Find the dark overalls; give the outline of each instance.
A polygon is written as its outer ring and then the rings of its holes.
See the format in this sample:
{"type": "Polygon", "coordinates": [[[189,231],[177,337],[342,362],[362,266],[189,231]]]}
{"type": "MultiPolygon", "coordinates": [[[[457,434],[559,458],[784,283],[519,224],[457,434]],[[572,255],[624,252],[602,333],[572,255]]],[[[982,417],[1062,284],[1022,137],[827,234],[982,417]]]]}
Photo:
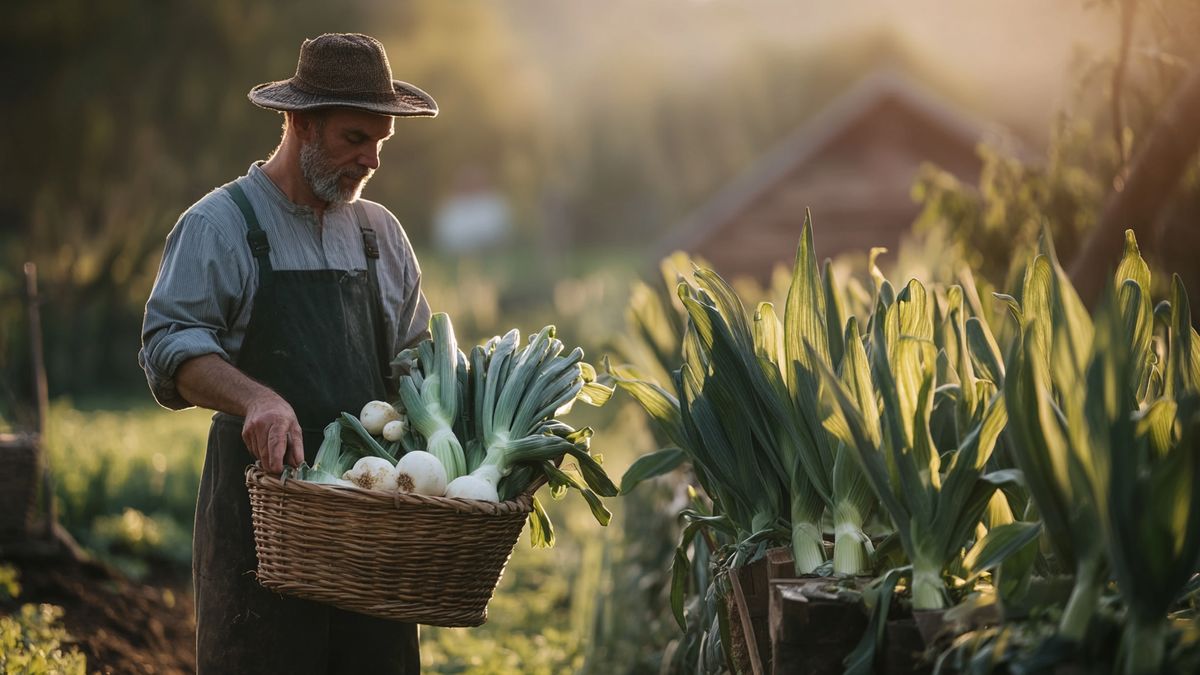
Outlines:
{"type": "MultiPolygon", "coordinates": [[[[256,559],[244,470],[254,459],[241,438],[243,419],[218,412],[213,419],[197,504],[193,550],[193,575],[196,595],[198,672],[203,675],[419,673],[419,637],[415,625],[378,619],[265,590],[255,579],[256,559]]],[[[311,463],[322,440],[322,428],[343,411],[357,412],[367,401],[386,397],[385,365],[390,361],[375,264],[380,252],[360,203],[355,213],[363,238],[368,270],[273,270],[269,258],[269,242],[240,186],[235,182],[225,186],[245,216],[248,242],[258,265],[258,284],[247,331],[236,365],[242,372],[273,389],[293,407],[301,426],[306,460],[311,463]]]]}

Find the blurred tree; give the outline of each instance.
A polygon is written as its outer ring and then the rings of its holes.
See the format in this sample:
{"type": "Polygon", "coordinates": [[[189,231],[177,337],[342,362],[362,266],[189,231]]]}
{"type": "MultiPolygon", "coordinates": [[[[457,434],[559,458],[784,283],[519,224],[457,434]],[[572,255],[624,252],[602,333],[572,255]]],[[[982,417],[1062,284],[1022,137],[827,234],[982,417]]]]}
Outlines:
{"type": "MultiPolygon", "coordinates": [[[[278,121],[249,104],[244,97],[251,84],[289,74],[294,68],[297,47],[305,35],[352,27],[363,14],[357,8],[303,0],[294,3],[188,2],[50,0],[9,4],[0,34],[5,123],[0,128],[6,152],[0,155],[0,209],[3,246],[0,288],[10,288],[23,260],[37,261],[45,290],[46,356],[53,393],[107,392],[136,384],[141,379],[135,362],[142,305],[152,282],[164,236],[181,210],[208,190],[241,173],[250,162],[271,150],[278,121]]],[[[19,354],[4,369],[24,370],[19,354]]]]}
{"type": "MultiPolygon", "coordinates": [[[[287,2],[114,0],[103,4],[78,0],[22,0],[8,7],[0,32],[0,99],[3,109],[0,198],[0,299],[20,290],[18,274],[24,259],[38,262],[47,299],[44,315],[50,388],[55,395],[144,390],[136,359],[142,308],[154,278],[163,240],[180,212],[208,191],[244,172],[251,162],[265,157],[277,142],[281,118],[249,104],[245,94],[253,84],[291,76],[302,39],[324,32],[357,31],[372,33],[389,45],[394,74],[428,89],[444,105],[442,119],[400,125],[386,157],[392,160],[367,193],[392,208],[419,240],[441,185],[465,162],[481,162],[527,193],[530,189],[539,103],[537,88],[489,3],[439,3],[426,0],[386,3],[363,0],[333,4],[307,0],[287,2]]],[[[18,382],[27,365],[18,341],[20,314],[0,303],[0,373],[6,382],[18,382]]]]}
{"type": "Polygon", "coordinates": [[[1101,9],[1110,13],[1120,39],[1116,54],[1083,63],[1077,78],[1074,109],[1061,115],[1045,160],[1038,165],[1025,164],[998,148],[984,148],[985,169],[978,186],[961,185],[947,174],[930,167],[914,190],[925,206],[917,227],[947,233],[959,255],[946,258],[963,260],[1002,286],[1012,260],[1034,245],[1043,225],[1051,230],[1060,256],[1073,263],[1073,277],[1084,296],[1092,299],[1118,260],[1123,228],[1135,228],[1147,260],[1158,268],[1181,273],[1188,288],[1200,285],[1200,271],[1193,262],[1200,249],[1200,159],[1196,152],[1200,137],[1200,46],[1193,37],[1200,32],[1200,4],[1188,0],[1106,1],[1101,9]]]}

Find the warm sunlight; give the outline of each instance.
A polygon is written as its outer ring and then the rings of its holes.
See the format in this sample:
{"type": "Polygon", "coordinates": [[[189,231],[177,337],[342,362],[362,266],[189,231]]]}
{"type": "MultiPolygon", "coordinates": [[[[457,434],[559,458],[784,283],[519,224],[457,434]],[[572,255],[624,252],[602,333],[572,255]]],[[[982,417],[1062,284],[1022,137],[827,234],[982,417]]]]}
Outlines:
{"type": "Polygon", "coordinates": [[[421,0],[113,2],[16,0],[5,5],[0,180],[0,673],[395,673],[661,675],[1085,672],[1135,674],[1200,672],[1200,320],[1191,308],[1200,277],[1200,4],[1194,0],[421,0]]]}

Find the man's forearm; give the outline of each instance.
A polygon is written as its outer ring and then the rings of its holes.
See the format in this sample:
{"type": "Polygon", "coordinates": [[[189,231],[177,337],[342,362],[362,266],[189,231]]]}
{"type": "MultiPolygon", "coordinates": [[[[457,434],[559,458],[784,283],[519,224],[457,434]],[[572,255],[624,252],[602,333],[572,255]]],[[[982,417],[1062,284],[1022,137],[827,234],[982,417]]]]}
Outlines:
{"type": "Polygon", "coordinates": [[[214,353],[187,360],[176,371],[175,379],[178,391],[189,403],[244,418],[242,438],[251,454],[272,474],[280,474],[285,464],[298,467],[304,460],[304,455],[301,429],[291,406],[276,392],[251,378],[214,353]]]}
{"type": "Polygon", "coordinates": [[[219,411],[244,418],[252,403],[265,397],[277,396],[274,391],[246,375],[216,354],[206,354],[186,361],[176,370],[175,379],[178,392],[192,405],[219,411]]]}

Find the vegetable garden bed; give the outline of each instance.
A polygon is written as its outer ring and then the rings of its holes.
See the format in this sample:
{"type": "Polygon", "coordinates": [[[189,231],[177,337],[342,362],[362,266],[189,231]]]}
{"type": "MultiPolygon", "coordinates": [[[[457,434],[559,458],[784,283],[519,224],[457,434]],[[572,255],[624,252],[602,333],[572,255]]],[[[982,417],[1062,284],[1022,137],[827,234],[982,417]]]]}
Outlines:
{"type": "Polygon", "coordinates": [[[1092,312],[1082,304],[1045,237],[1020,269],[1011,293],[982,292],[966,269],[949,286],[913,280],[894,287],[870,259],[872,292],[850,293],[816,263],[811,222],[805,222],[782,316],[765,300],[748,309],[731,285],[703,265],[677,271],[674,295],[657,302],[643,292],[630,314],[637,334],[659,341],[630,353],[665,355],[663,336],[674,336],[679,348],[676,364],[625,364],[608,368],[618,385],[642,403],[667,447],[636,461],[622,481],[623,488],[686,464],[693,482],[672,574],[672,605],[698,672],[719,672],[722,662],[739,672],[913,673],[931,670],[993,673],[1081,667],[1132,674],[1199,671],[1200,529],[1200,345],[1186,292],[1175,276],[1168,298],[1154,305],[1150,274],[1131,231],[1105,299],[1092,312]],[[835,581],[766,582],[764,548],[790,548],[796,575],[826,575],[835,581]],[[761,643],[765,589],[772,588],[774,653],[761,643]],[[858,575],[871,579],[851,594],[829,593],[827,583],[846,584],[858,575]],[[821,619],[855,612],[868,617],[855,641],[849,640],[863,619],[821,619]],[[1066,578],[1067,596],[1041,591],[1066,578]]]}

